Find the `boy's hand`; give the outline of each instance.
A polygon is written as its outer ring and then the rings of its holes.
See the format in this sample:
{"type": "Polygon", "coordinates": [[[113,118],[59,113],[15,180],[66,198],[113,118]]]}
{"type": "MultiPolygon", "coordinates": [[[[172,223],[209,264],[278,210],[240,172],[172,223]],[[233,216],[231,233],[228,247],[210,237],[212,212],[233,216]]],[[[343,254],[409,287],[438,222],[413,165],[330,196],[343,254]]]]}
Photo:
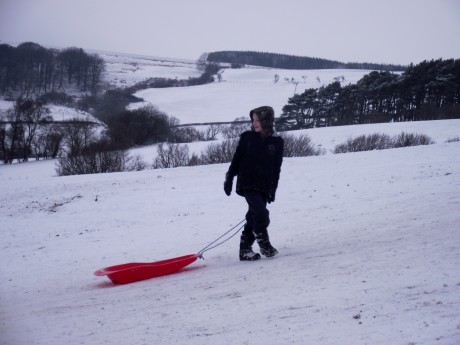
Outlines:
{"type": "Polygon", "coordinates": [[[230,175],[226,174],[226,177],[224,183],[224,190],[226,195],[229,196],[231,195],[233,180],[234,179],[228,176],[230,175]]]}

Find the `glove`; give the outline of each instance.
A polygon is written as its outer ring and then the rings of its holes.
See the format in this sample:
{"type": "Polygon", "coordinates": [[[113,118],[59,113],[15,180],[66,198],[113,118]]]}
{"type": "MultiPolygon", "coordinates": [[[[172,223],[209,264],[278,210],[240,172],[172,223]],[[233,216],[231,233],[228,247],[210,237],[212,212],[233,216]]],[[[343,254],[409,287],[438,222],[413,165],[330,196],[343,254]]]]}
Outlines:
{"type": "Polygon", "coordinates": [[[273,191],[273,193],[269,199],[268,202],[269,204],[275,201],[275,194],[273,191]]]}
{"type": "Polygon", "coordinates": [[[227,172],[226,177],[224,183],[224,190],[226,195],[229,196],[230,196],[232,190],[233,178],[230,177],[228,173],[227,172]]]}

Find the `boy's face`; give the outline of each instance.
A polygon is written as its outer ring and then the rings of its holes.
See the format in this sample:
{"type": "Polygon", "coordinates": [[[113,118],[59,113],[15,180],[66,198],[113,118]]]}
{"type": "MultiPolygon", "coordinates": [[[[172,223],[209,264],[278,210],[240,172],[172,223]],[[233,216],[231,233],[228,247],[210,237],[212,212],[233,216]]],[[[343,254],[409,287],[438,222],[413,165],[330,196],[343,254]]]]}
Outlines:
{"type": "Polygon", "coordinates": [[[252,120],[252,125],[256,133],[257,131],[258,133],[262,131],[262,127],[261,126],[260,121],[257,114],[255,113],[253,113],[252,120]]]}

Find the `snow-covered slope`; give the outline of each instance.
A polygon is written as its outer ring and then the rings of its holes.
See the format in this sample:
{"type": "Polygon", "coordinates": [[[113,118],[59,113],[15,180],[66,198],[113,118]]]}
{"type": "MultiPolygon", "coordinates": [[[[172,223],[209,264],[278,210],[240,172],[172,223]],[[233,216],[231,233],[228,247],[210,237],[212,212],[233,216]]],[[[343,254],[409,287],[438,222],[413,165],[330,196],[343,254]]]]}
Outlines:
{"type": "MultiPolygon", "coordinates": [[[[55,121],[66,121],[76,119],[93,121],[98,122],[98,120],[93,116],[90,113],[80,110],[63,106],[50,104],[51,105],[46,105],[50,112],[49,114],[53,119],[55,121]]],[[[2,100],[0,98],[0,111],[5,112],[14,107],[14,102],[10,101],[2,100]]]]}
{"type": "MultiPolygon", "coordinates": [[[[62,177],[54,177],[54,161],[42,161],[0,167],[1,266],[0,344],[274,344],[380,344],[455,345],[460,342],[460,275],[460,239],[458,232],[460,221],[460,143],[439,142],[433,145],[380,151],[290,159],[284,159],[277,201],[269,206],[272,222],[269,229],[272,241],[280,253],[278,257],[251,263],[238,262],[238,236],[205,254],[205,261],[198,261],[180,273],[123,286],[114,286],[105,278],[92,276],[93,271],[102,267],[134,261],[148,262],[197,252],[242,219],[246,210],[245,201],[234,194],[229,198],[222,192],[222,183],[227,164],[125,173],[62,177]]],[[[365,127],[370,132],[385,132],[377,125],[365,127]]],[[[325,133],[339,128],[324,128],[317,131],[325,133]]],[[[459,122],[452,124],[459,130],[459,122]]]]}
{"type": "Polygon", "coordinates": [[[223,73],[221,82],[191,87],[171,88],[155,88],[138,91],[135,95],[141,98],[146,102],[132,104],[130,108],[136,108],[150,104],[156,106],[162,111],[179,119],[181,123],[194,123],[228,121],[233,121],[236,117],[248,116],[249,110],[261,105],[270,105],[274,108],[276,117],[280,115],[283,106],[287,104],[289,98],[293,96],[294,92],[300,93],[309,88],[318,88],[339,79],[343,85],[356,82],[371,71],[361,70],[285,70],[256,67],[239,69],[228,69],[223,73]],[[274,78],[275,74],[281,78],[275,83],[274,78]]]}
{"type": "MultiPolygon", "coordinates": [[[[336,146],[344,143],[350,138],[355,138],[362,135],[377,133],[384,134],[394,137],[402,133],[423,134],[428,136],[437,143],[443,143],[460,138],[460,120],[452,120],[425,121],[394,123],[389,123],[358,125],[308,129],[288,132],[294,136],[307,135],[311,140],[311,142],[315,147],[323,149],[325,154],[332,154],[336,146]]],[[[144,146],[146,147],[133,148],[131,151],[132,155],[138,155],[147,163],[152,164],[154,159],[157,155],[157,145],[144,146]]],[[[187,144],[189,150],[189,154],[197,154],[198,156],[205,151],[208,146],[217,143],[214,141],[207,141],[205,142],[195,142],[187,144]]]]}
{"type": "Polygon", "coordinates": [[[128,87],[151,78],[156,78],[187,79],[190,77],[197,77],[202,73],[197,70],[195,62],[181,59],[175,59],[133,55],[103,52],[97,52],[106,63],[106,70],[104,76],[104,81],[112,86],[121,87],[128,87]]]}

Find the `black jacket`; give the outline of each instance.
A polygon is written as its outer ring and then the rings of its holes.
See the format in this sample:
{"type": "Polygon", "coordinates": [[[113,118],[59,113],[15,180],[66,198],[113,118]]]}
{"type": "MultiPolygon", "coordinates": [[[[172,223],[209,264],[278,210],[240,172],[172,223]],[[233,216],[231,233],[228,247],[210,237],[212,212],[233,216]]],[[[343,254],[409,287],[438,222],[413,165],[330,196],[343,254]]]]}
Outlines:
{"type": "Polygon", "coordinates": [[[283,157],[284,143],[283,139],[276,133],[264,138],[258,133],[254,131],[247,131],[241,134],[239,142],[227,174],[228,179],[237,176],[236,191],[237,194],[243,196],[246,190],[254,190],[259,191],[265,194],[268,201],[274,201],[276,191],[278,184],[283,157]]]}

